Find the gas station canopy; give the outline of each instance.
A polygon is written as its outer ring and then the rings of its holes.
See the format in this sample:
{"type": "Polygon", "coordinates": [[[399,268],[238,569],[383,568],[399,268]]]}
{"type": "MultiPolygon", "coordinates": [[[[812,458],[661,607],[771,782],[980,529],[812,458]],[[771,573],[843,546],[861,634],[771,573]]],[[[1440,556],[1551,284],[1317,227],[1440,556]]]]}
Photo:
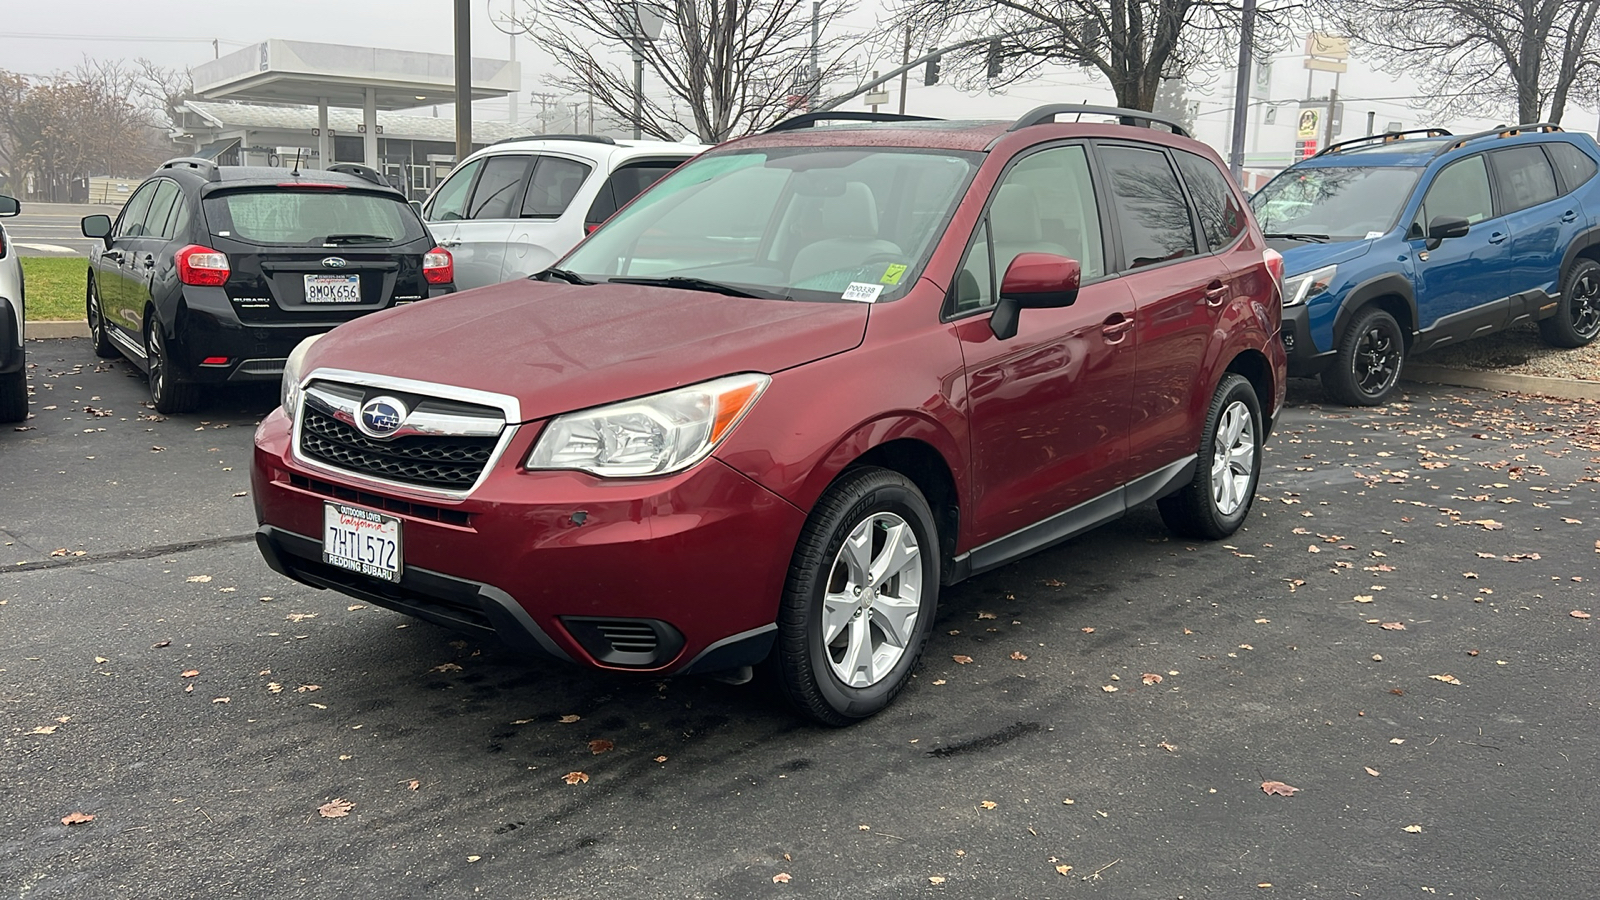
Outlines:
{"type": "MultiPolygon", "coordinates": [[[[321,100],[334,107],[364,108],[371,91],[378,109],[393,110],[454,102],[454,64],[451,55],[274,39],[255,44],[196,67],[193,72],[194,90],[201,99],[267,103],[317,105],[321,100]]],[[[472,96],[474,100],[504,97],[520,90],[519,64],[503,60],[476,58],[472,59],[472,96]]]]}

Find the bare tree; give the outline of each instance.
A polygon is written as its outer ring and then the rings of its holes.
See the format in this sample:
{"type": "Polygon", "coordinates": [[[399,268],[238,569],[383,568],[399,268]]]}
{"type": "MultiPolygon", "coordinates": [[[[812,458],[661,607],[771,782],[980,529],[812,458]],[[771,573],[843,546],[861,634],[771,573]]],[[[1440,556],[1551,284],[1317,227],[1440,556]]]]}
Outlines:
{"type": "MultiPolygon", "coordinates": [[[[945,46],[985,36],[995,36],[994,41],[979,41],[948,56],[941,67],[952,72],[955,82],[973,84],[986,77],[991,85],[1005,85],[1034,75],[1041,67],[1052,64],[1078,64],[1098,70],[1109,82],[1121,107],[1153,111],[1162,78],[1182,77],[1226,48],[1237,46],[1241,10],[1236,0],[902,0],[895,9],[895,23],[911,27],[927,47],[945,46]]],[[[1291,4],[1263,4],[1257,26],[1257,45],[1273,41],[1276,23],[1291,4]]]]}
{"type": "MultiPolygon", "coordinates": [[[[855,44],[852,38],[838,35],[821,40],[817,49],[819,73],[811,71],[811,4],[805,0],[665,0],[659,3],[639,3],[634,0],[542,0],[539,5],[541,43],[552,54],[559,74],[551,81],[573,93],[590,95],[614,123],[631,125],[636,94],[630,52],[641,55],[647,84],[640,100],[642,133],[672,141],[690,133],[711,143],[765,128],[793,110],[816,86],[840,77],[846,69],[843,58],[855,44]],[[662,20],[660,36],[652,41],[636,37],[641,6],[662,20]]],[[[824,35],[853,10],[851,2],[829,2],[819,18],[824,35]]]]}
{"type": "Polygon", "coordinates": [[[1317,0],[1314,10],[1334,28],[1352,36],[1380,68],[1413,75],[1442,94],[1435,107],[1439,112],[1461,114],[1502,114],[1514,111],[1519,122],[1560,121],[1573,92],[1593,85],[1597,65],[1594,24],[1600,0],[1317,0]]]}
{"type": "Polygon", "coordinates": [[[120,63],[86,61],[71,72],[37,79],[0,71],[0,164],[14,181],[33,173],[39,191],[52,199],[67,199],[72,182],[82,183],[91,175],[141,175],[149,172],[161,155],[155,124],[148,111],[133,104],[139,78],[120,63]]]}

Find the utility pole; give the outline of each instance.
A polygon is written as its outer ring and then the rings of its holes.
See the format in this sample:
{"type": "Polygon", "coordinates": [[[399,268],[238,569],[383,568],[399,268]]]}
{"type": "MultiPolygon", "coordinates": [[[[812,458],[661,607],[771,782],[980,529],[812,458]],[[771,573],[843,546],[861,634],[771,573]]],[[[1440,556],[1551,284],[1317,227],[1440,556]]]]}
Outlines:
{"type": "Polygon", "coordinates": [[[1328,105],[1326,115],[1325,136],[1323,148],[1333,145],[1335,134],[1335,117],[1338,101],[1338,91],[1336,86],[1330,90],[1328,105]]]}
{"type": "Polygon", "coordinates": [[[1239,54],[1236,80],[1229,163],[1231,172],[1237,182],[1242,176],[1252,62],[1252,48],[1256,11],[1256,0],[1244,0],[1243,4],[1239,54]]]}
{"type": "MultiPolygon", "coordinates": [[[[508,124],[516,126],[519,116],[519,98],[521,85],[519,80],[518,90],[513,91],[509,96],[508,124]]],[[[508,60],[512,68],[516,69],[517,63],[516,50],[517,34],[512,33],[508,35],[509,46],[508,60]]]]}
{"type": "Polygon", "coordinates": [[[810,73],[810,86],[807,109],[814,110],[817,103],[820,99],[820,77],[819,54],[820,28],[820,0],[813,0],[811,22],[810,73]]]}
{"type": "MultiPolygon", "coordinates": [[[[908,71],[902,71],[900,77],[899,113],[904,116],[906,109],[907,79],[908,71]]],[[[912,37],[911,26],[906,26],[905,31],[905,37],[902,66],[906,66],[910,60],[912,37]]]]}
{"type": "Polygon", "coordinates": [[[471,73],[470,0],[454,0],[454,53],[456,161],[461,162],[471,151],[471,100],[472,96],[471,73]]]}

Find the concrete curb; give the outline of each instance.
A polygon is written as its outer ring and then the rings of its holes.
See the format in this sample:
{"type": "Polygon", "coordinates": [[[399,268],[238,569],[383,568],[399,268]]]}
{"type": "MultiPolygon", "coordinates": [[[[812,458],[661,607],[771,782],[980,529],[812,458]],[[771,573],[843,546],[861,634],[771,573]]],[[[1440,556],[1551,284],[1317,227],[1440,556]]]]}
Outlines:
{"type": "Polygon", "coordinates": [[[28,339],[49,339],[83,337],[89,337],[89,329],[86,321],[28,321],[25,325],[25,334],[28,339]]]}
{"type": "Polygon", "coordinates": [[[1404,370],[1404,377],[1410,380],[1438,384],[1544,396],[1572,400],[1600,400],[1600,381],[1587,381],[1515,374],[1495,373],[1436,366],[1407,364],[1404,370]]]}

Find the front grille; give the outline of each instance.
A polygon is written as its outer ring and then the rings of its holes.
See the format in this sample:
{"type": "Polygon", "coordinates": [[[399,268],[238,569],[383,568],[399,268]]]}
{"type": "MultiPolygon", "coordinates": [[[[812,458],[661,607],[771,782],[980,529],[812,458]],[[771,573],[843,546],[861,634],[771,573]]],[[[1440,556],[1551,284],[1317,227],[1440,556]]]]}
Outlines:
{"type": "Polygon", "coordinates": [[[413,435],[380,441],[368,438],[352,427],[307,406],[302,411],[300,450],[307,457],[353,473],[436,489],[466,490],[476,482],[494,451],[498,437],[476,437],[413,435]]]}
{"type": "Polygon", "coordinates": [[[470,526],[471,514],[462,511],[406,501],[391,497],[354,489],[293,473],[288,473],[288,481],[292,486],[327,497],[360,504],[372,508],[420,519],[464,527],[470,526]]]}

